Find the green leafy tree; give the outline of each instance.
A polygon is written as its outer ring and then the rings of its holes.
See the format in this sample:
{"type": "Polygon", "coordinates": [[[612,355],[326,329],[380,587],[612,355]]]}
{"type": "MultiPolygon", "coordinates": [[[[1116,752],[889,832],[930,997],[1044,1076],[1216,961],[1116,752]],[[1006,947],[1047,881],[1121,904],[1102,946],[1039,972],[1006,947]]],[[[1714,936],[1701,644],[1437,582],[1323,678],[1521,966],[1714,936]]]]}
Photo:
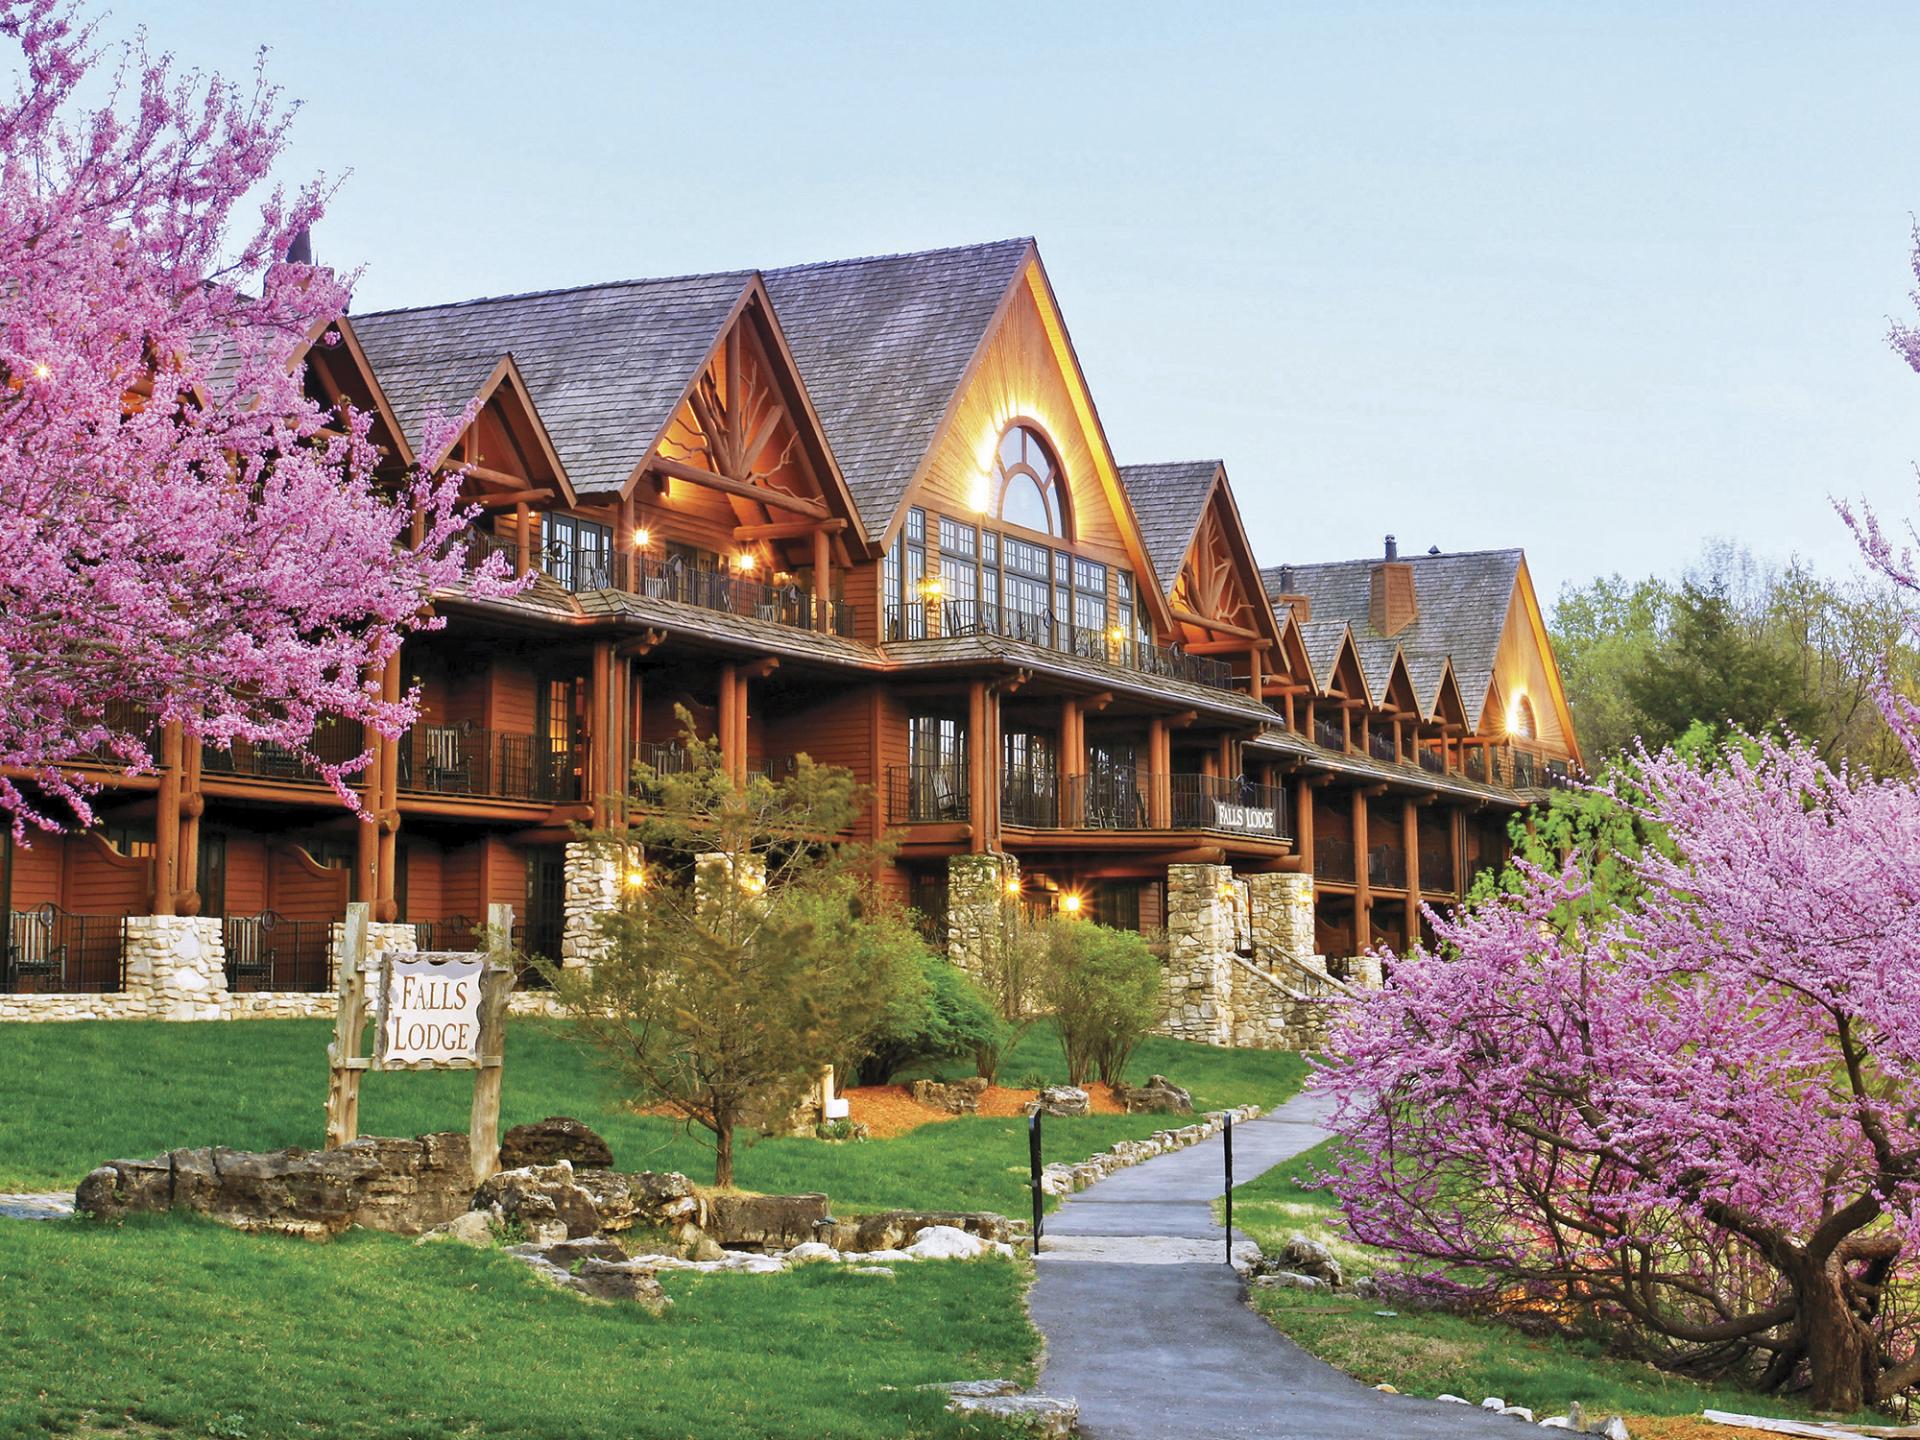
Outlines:
{"type": "Polygon", "coordinates": [[[637,767],[638,816],[628,829],[588,837],[622,873],[620,906],[596,917],[603,949],[590,968],[542,966],[578,1037],[595,1048],[638,1103],[662,1107],[713,1136],[716,1185],[733,1183],[736,1131],[788,1115],[827,1065],[866,1047],[911,969],[911,952],[894,943],[908,927],[904,918],[875,919],[870,851],[833,840],[855,820],[865,795],[847,771],[799,759],[793,774],[777,782],[756,777],[743,789],[731,783],[716,743],[699,740],[685,712],[687,772],[668,775],[637,767]]]}
{"type": "Polygon", "coordinates": [[[883,1084],[904,1067],[925,1061],[977,1056],[981,1048],[1003,1049],[1008,1028],[984,994],[961,969],[930,950],[918,929],[902,919],[888,917],[886,923],[869,923],[864,932],[865,943],[899,961],[899,979],[878,1026],[847,1070],[853,1084],[883,1084]]]}
{"type": "Polygon", "coordinates": [[[1039,991],[1058,1028],[1071,1084],[1081,1085],[1094,1075],[1109,1085],[1122,1084],[1125,1067],[1140,1039],[1167,1014],[1162,965],[1142,936],[1089,922],[1057,919],[1036,927],[1034,933],[1044,941],[1044,960],[1039,978],[1039,991]]]}

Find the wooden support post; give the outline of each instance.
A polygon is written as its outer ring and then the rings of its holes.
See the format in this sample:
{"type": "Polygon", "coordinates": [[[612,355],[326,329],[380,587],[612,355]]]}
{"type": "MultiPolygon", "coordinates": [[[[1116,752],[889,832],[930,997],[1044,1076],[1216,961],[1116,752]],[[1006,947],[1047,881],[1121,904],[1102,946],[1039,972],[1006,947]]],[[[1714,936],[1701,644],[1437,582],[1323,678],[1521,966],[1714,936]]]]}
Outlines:
{"type": "Polygon", "coordinates": [[[746,783],[749,766],[750,734],[749,707],[750,693],[749,680],[743,672],[735,670],[734,722],[736,730],[733,753],[735,757],[734,782],[743,787],[746,783]]]}
{"type": "Polygon", "coordinates": [[[1314,858],[1313,794],[1306,777],[1302,775],[1296,778],[1294,786],[1294,853],[1300,857],[1307,873],[1313,873],[1314,858]]]}
{"type": "Polygon", "coordinates": [[[619,501],[619,522],[612,550],[618,558],[617,573],[613,582],[627,591],[637,593],[640,588],[635,566],[636,552],[633,541],[636,527],[634,521],[634,505],[632,493],[628,491],[621,494],[619,501]]]}
{"type": "Polygon", "coordinates": [[[1405,859],[1407,894],[1405,908],[1407,946],[1411,947],[1418,937],[1419,929],[1420,885],[1418,839],[1418,808],[1414,798],[1408,797],[1403,800],[1402,828],[1405,859]]]}
{"type": "Polygon", "coordinates": [[[1371,902],[1368,844],[1368,803],[1364,790],[1356,786],[1351,792],[1351,814],[1354,850],[1356,937],[1360,950],[1370,948],[1372,937],[1370,916],[1371,902]]]}
{"type": "Polygon", "coordinates": [[[1451,861],[1452,879],[1451,894],[1456,895],[1463,894],[1467,887],[1466,878],[1463,873],[1464,857],[1464,844],[1463,839],[1464,815],[1457,807],[1446,810],[1451,861]]]}
{"type": "Polygon", "coordinates": [[[1219,739],[1219,774],[1224,778],[1231,778],[1239,773],[1236,754],[1236,742],[1230,732],[1223,732],[1219,739]]]}
{"type": "Polygon", "coordinates": [[[814,588],[816,605],[816,623],[819,630],[826,632],[831,629],[831,551],[828,531],[823,527],[813,531],[814,588]]]}
{"type": "Polygon", "coordinates": [[[1353,731],[1353,722],[1354,712],[1350,707],[1342,706],[1342,720],[1343,752],[1352,753],[1355,747],[1353,731]]]}
{"type": "Polygon", "coordinates": [[[607,799],[612,788],[610,754],[614,741],[612,682],[613,648],[611,640],[599,639],[594,642],[589,670],[589,694],[586,709],[588,720],[586,771],[591,824],[596,828],[604,828],[608,822],[607,799]]]}
{"type": "Polygon", "coordinates": [[[522,501],[515,504],[516,536],[515,574],[518,578],[527,574],[533,563],[531,512],[526,502],[522,501]]]}
{"type": "Polygon", "coordinates": [[[1249,695],[1258,700],[1262,699],[1263,676],[1262,652],[1260,646],[1252,646],[1248,650],[1249,668],[1249,695]]]}
{"type": "Polygon", "coordinates": [[[717,737],[722,749],[723,767],[729,778],[740,784],[737,775],[744,774],[744,756],[738,753],[739,737],[736,714],[739,698],[739,689],[737,683],[737,665],[726,663],[719,668],[717,707],[717,737]]]}
{"type": "Polygon", "coordinates": [[[176,912],[185,915],[199,915],[203,900],[198,888],[201,823],[206,803],[200,783],[202,750],[196,737],[183,735],[182,748],[181,812],[182,816],[177,867],[180,881],[176,894],[176,912]]]}
{"type": "Polygon", "coordinates": [[[360,1089],[367,1062],[360,1052],[368,1013],[365,968],[368,949],[370,907],[364,900],[347,905],[337,980],[336,1032],[329,1048],[330,1079],[328,1096],[325,1149],[337,1149],[357,1138],[360,1089]]]}
{"type": "Polygon", "coordinates": [[[487,963],[482,972],[479,1014],[479,1064],[475,1074],[469,1132],[473,1179],[477,1186],[499,1169],[499,1118],[502,1088],[505,1021],[513,985],[514,971],[509,952],[514,909],[508,904],[490,904],[487,913],[487,963]]]}
{"type": "Polygon", "coordinates": [[[1170,734],[1165,716],[1150,717],[1148,735],[1148,824],[1151,829],[1162,830],[1171,828],[1170,734]]]}
{"type": "Polygon", "coordinates": [[[153,914],[168,916],[175,914],[176,897],[180,888],[178,869],[179,858],[182,745],[181,725],[176,722],[164,726],[162,734],[155,823],[153,914]]]}
{"type": "Polygon", "coordinates": [[[987,711],[986,682],[981,678],[970,682],[967,733],[967,756],[968,816],[971,835],[971,851],[982,854],[989,849],[990,836],[986,802],[989,759],[987,752],[987,711]]]}
{"type": "MultiPolygon", "coordinates": [[[[392,923],[398,919],[397,892],[399,810],[398,805],[398,743],[382,740],[378,743],[375,769],[378,777],[378,835],[376,880],[372,918],[383,923],[392,923]]],[[[400,697],[400,657],[396,654],[388,660],[382,679],[382,697],[390,704],[398,704],[400,697]]]]}

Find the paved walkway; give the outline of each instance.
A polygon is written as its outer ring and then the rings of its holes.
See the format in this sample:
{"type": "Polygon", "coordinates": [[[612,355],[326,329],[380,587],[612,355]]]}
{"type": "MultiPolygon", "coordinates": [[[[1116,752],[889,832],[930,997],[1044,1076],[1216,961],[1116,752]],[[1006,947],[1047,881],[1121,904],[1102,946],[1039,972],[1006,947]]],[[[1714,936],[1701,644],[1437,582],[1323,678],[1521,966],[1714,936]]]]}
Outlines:
{"type": "Polygon", "coordinates": [[[0,1193],[0,1219],[51,1220],[70,1218],[74,1212],[74,1198],[72,1192],[49,1192],[15,1193],[0,1193]]]}
{"type": "MultiPolygon", "coordinates": [[[[1517,1440],[1525,1428],[1475,1409],[1377,1392],[1306,1354],[1242,1303],[1242,1279],[1225,1262],[1226,1236],[1209,1209],[1223,1189],[1222,1143],[1218,1138],[1117,1173],[1069,1199],[1047,1220],[1030,1310],[1047,1343],[1040,1391],[1079,1401],[1082,1433],[1096,1440],[1198,1440],[1255,1436],[1262,1440],[1517,1440]]],[[[1242,1183],[1324,1140],[1325,1103],[1302,1096],[1262,1119],[1234,1126],[1236,1182],[1242,1183]]]]}

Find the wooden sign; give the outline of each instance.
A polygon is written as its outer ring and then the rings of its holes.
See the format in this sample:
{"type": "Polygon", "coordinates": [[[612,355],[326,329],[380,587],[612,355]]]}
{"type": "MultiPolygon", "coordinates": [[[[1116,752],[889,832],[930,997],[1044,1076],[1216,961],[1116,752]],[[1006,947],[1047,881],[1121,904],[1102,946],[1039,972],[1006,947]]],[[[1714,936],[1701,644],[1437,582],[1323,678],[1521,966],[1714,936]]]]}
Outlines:
{"type": "Polygon", "coordinates": [[[370,906],[357,902],[348,906],[340,965],[335,1037],[329,1047],[330,1083],[327,1104],[326,1149],[337,1148],[357,1138],[360,1086],[367,1070],[473,1069],[475,1076],[469,1131],[474,1180],[478,1183],[497,1171],[505,1017],[516,974],[506,948],[512,925],[511,906],[489,906],[487,952],[437,952],[391,951],[379,960],[370,955],[368,941],[370,906]],[[374,1055],[360,1053],[369,1014],[376,1022],[374,1055]],[[368,974],[378,971],[382,979],[377,1003],[369,1006],[368,974]]]}

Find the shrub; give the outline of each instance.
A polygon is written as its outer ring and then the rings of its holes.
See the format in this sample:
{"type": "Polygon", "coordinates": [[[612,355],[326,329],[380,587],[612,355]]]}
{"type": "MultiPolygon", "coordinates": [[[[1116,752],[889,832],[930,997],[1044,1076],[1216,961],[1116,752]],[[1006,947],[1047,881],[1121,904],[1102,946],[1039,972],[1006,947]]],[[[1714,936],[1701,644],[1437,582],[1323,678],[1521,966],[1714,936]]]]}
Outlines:
{"type": "Polygon", "coordinates": [[[1119,1085],[1137,1042],[1165,1015],[1162,967],[1143,936],[1082,921],[1055,920],[1037,930],[1045,939],[1045,960],[1040,973],[1040,990],[1048,1009],[1053,1013],[1064,1048],[1070,1084],[1083,1085],[1093,1075],[1109,1085],[1119,1085]]]}
{"type": "Polygon", "coordinates": [[[911,924],[889,920],[872,932],[872,941],[896,947],[894,970],[899,978],[877,1027],[847,1070],[849,1084],[885,1084],[898,1070],[917,1062],[977,1055],[982,1047],[1000,1048],[1008,1031],[985,996],[960,969],[932,951],[911,924]]]}

